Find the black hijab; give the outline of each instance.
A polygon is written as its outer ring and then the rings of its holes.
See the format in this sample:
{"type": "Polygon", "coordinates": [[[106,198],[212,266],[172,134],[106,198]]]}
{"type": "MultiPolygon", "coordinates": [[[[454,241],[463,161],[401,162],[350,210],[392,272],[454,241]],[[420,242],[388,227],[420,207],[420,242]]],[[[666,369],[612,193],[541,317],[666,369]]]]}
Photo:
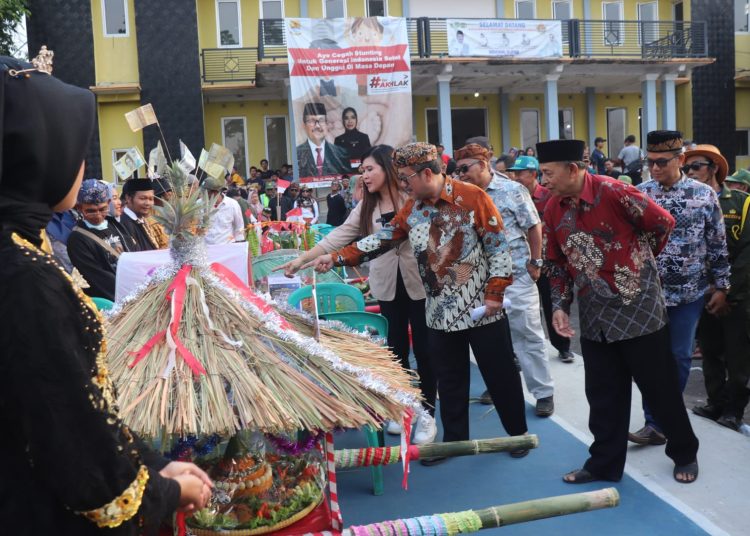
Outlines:
{"type": "Polygon", "coordinates": [[[0,150],[0,235],[15,232],[38,244],[40,232],[52,218],[52,207],[64,199],[73,185],[88,148],[95,121],[95,99],[90,91],[67,84],[48,74],[36,71],[12,75],[10,71],[21,71],[34,68],[31,64],[9,57],[0,56],[0,132],[2,139],[0,150]]]}

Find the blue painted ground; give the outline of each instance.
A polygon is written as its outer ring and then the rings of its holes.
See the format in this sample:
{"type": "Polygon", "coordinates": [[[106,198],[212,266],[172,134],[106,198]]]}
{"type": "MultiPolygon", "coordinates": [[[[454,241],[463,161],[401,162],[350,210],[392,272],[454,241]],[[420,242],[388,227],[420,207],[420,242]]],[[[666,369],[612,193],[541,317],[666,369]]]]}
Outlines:
{"type": "MultiPolygon", "coordinates": [[[[412,462],[408,492],[401,488],[401,466],[390,466],[384,469],[385,493],[378,497],[372,495],[372,482],[369,469],[342,471],[338,474],[339,495],[345,526],[365,524],[392,519],[486,507],[613,486],[620,492],[621,504],[615,508],[554,518],[482,531],[482,535],[552,535],[591,534],[612,536],[619,535],[687,535],[707,534],[700,527],[628,476],[618,483],[595,483],[573,486],[562,482],[561,475],[581,466],[587,457],[587,446],[552,421],[534,416],[532,407],[527,405],[527,418],[531,432],[540,436],[540,446],[523,459],[513,459],[505,453],[455,458],[437,466],[427,467],[412,462]]],[[[505,435],[495,412],[487,413],[488,407],[473,402],[470,409],[472,438],[487,438],[505,435]]],[[[347,432],[336,437],[336,448],[364,446],[364,435],[359,432],[347,432]]],[[[477,368],[472,366],[472,397],[478,397],[485,387],[477,368]]],[[[398,444],[398,437],[386,436],[387,444],[398,444]]],[[[671,462],[667,461],[664,468],[671,467],[671,462]]]]}

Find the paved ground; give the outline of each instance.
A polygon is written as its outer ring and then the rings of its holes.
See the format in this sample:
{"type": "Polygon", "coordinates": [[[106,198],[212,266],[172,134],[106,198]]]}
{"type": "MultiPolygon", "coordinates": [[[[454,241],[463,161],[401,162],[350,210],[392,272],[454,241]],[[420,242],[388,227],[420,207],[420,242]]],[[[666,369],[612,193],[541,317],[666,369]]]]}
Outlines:
{"type": "MultiPolygon", "coordinates": [[[[697,482],[690,485],[680,485],[671,476],[672,463],[663,453],[664,447],[630,447],[626,472],[631,476],[688,515],[710,533],[738,535],[750,534],[750,517],[748,513],[748,490],[750,486],[750,438],[690,413],[692,425],[701,443],[699,458],[701,473],[697,482]]],[[[556,384],[556,413],[553,418],[584,441],[590,441],[587,423],[588,408],[583,389],[584,369],[579,356],[573,364],[566,364],[557,360],[555,351],[550,348],[552,374],[556,384]]],[[[687,408],[706,400],[699,360],[695,360],[685,395],[687,408]]],[[[631,415],[631,431],[643,426],[640,393],[634,385],[631,415]]],[[[576,353],[581,354],[577,339],[572,346],[576,353]]],[[[577,310],[572,318],[577,324],[577,310]]]]}

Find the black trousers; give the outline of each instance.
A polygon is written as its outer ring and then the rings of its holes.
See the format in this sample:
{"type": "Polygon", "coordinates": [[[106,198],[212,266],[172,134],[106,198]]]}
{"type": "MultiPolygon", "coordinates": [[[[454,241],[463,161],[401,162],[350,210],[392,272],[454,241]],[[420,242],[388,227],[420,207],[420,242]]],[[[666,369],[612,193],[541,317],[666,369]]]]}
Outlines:
{"type": "Polygon", "coordinates": [[[404,369],[411,370],[409,361],[410,347],[408,328],[411,324],[413,349],[417,365],[421,392],[424,399],[424,407],[433,416],[436,400],[437,382],[430,354],[425,308],[425,300],[412,300],[407,292],[399,269],[397,275],[396,293],[392,301],[379,301],[381,312],[388,321],[388,334],[387,339],[388,345],[400,361],[404,369]]]}
{"type": "Polygon", "coordinates": [[[527,430],[525,408],[520,375],[513,361],[511,342],[508,336],[507,317],[487,325],[454,332],[448,332],[429,328],[430,345],[438,381],[438,390],[440,397],[440,415],[444,430],[443,441],[469,440],[470,346],[473,351],[482,376],[494,403],[503,426],[509,435],[523,435],[527,430]]]}
{"type": "Polygon", "coordinates": [[[729,314],[723,317],[717,317],[704,311],[700,320],[698,332],[699,343],[703,356],[702,364],[705,384],[709,403],[723,409],[724,413],[741,418],[750,397],[748,382],[750,378],[750,335],[747,329],[747,313],[741,304],[732,304],[733,306],[729,314]]]}
{"type": "Polygon", "coordinates": [[[558,352],[562,353],[570,351],[570,338],[560,336],[553,327],[552,322],[552,307],[550,281],[543,273],[537,281],[537,285],[541,299],[547,331],[548,335],[553,346],[558,352]]]}
{"type": "Polygon", "coordinates": [[[698,448],[698,440],[694,434],[687,414],[678,381],[677,366],[671,353],[669,332],[666,326],[656,332],[627,340],[608,343],[581,338],[581,342],[585,372],[585,389],[590,408],[589,427],[595,439],[589,449],[590,457],[584,466],[587,470],[601,478],[616,481],[622,477],[626,458],[630,417],[632,381],[635,381],[657,422],[663,423],[662,429],[667,439],[666,454],[677,464],[686,464],[695,461],[698,448]]]}

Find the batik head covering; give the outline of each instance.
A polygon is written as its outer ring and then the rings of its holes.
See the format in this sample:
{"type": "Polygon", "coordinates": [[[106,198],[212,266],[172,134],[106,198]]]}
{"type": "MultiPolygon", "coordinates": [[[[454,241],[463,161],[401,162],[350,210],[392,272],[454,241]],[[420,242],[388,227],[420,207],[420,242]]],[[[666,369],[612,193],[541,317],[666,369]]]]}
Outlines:
{"type": "Polygon", "coordinates": [[[394,153],[393,161],[397,168],[412,167],[427,163],[438,159],[438,155],[436,146],[425,142],[415,142],[398,148],[394,153]]]}
{"type": "Polygon", "coordinates": [[[93,179],[84,180],[78,193],[77,201],[81,204],[101,204],[109,202],[111,197],[108,185],[97,179],[93,179]]]}
{"type": "Polygon", "coordinates": [[[40,243],[40,232],[52,218],[52,207],[60,203],[72,189],[87,151],[95,122],[95,99],[91,91],[67,84],[48,74],[35,69],[33,65],[13,58],[0,56],[0,135],[3,141],[0,150],[0,231],[5,232],[17,232],[29,240],[40,243]]]}
{"type": "Polygon", "coordinates": [[[647,151],[652,152],[674,152],[683,149],[683,137],[681,131],[671,130],[655,130],[647,133],[647,151]]]}
{"type": "Polygon", "coordinates": [[[454,159],[458,161],[466,159],[472,159],[481,160],[487,162],[490,158],[488,149],[477,143],[470,143],[454,152],[454,159]]]}

